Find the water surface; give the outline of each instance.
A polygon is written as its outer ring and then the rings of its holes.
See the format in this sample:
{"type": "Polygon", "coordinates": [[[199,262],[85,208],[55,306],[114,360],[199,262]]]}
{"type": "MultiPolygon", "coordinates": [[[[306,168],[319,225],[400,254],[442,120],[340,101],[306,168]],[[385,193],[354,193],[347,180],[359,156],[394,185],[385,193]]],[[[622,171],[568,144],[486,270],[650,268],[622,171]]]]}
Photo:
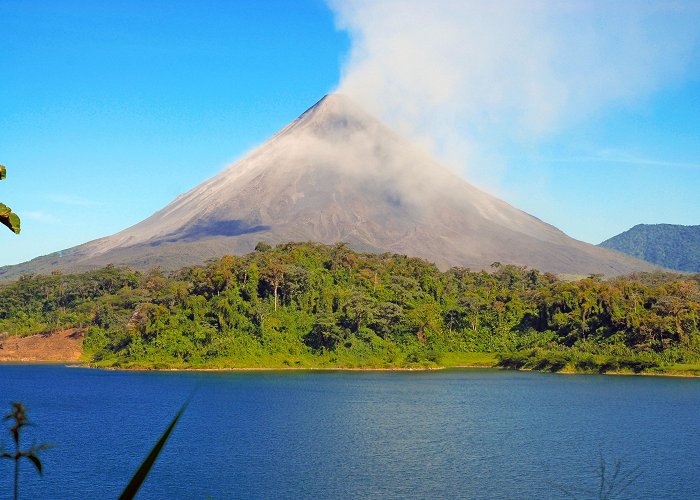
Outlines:
{"type": "MultiPolygon", "coordinates": [[[[598,486],[601,457],[611,470],[617,460],[622,464],[618,482],[635,477],[622,498],[693,498],[700,492],[700,379],[543,374],[487,370],[454,370],[434,372],[119,372],[49,366],[0,366],[1,404],[9,410],[10,401],[23,400],[35,425],[26,437],[54,443],[55,448],[44,453],[45,475],[40,480],[27,462],[22,469],[21,492],[26,498],[115,498],[187,396],[196,389],[194,397],[143,488],[141,498],[567,498],[590,498],[598,486]]],[[[9,497],[11,473],[9,460],[0,464],[0,498],[9,497]]],[[[9,433],[3,443],[10,446],[9,433]]]]}

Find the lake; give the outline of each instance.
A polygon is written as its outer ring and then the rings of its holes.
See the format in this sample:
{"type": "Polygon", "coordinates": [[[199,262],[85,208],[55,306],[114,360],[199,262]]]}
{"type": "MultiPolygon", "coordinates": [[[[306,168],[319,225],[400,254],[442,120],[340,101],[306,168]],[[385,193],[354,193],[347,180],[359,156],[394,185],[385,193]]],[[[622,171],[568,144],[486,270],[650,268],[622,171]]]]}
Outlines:
{"type": "MultiPolygon", "coordinates": [[[[115,498],[187,397],[195,390],[192,401],[142,489],[140,498],[570,498],[596,497],[602,460],[607,464],[606,477],[612,477],[616,463],[620,464],[616,487],[631,481],[621,498],[698,498],[700,490],[700,379],[547,374],[490,370],[452,370],[429,372],[118,372],[56,366],[22,366],[0,365],[2,413],[7,413],[11,401],[22,400],[35,426],[28,431],[25,441],[52,442],[56,447],[43,453],[45,475],[40,479],[29,463],[23,464],[19,493],[25,498],[115,498]]],[[[10,460],[0,462],[0,498],[10,497],[12,472],[10,460]]],[[[3,431],[1,443],[10,446],[10,434],[3,431]]]]}

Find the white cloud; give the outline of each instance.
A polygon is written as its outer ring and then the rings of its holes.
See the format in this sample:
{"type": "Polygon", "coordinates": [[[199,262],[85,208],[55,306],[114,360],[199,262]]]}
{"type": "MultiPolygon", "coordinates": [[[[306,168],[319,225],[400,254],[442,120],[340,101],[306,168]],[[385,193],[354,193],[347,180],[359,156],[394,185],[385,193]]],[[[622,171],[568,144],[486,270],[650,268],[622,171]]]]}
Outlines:
{"type": "Polygon", "coordinates": [[[340,28],[348,31],[353,43],[338,90],[355,98],[400,131],[436,152],[444,161],[470,174],[483,175],[474,165],[491,164],[495,153],[513,144],[532,144],[571,124],[616,105],[634,103],[682,77],[697,57],[700,28],[700,2],[656,2],[645,0],[620,0],[613,2],[542,0],[328,0],[340,28]]]}

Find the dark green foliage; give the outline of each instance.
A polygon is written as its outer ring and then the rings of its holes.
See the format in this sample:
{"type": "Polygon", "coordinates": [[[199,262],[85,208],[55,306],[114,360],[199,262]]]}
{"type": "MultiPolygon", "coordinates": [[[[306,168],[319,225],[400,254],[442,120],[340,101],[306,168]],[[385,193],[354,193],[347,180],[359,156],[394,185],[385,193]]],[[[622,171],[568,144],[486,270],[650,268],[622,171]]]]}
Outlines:
{"type": "Polygon", "coordinates": [[[645,371],[651,371],[660,367],[659,362],[642,353],[624,356],[606,355],[592,355],[577,349],[557,350],[546,350],[534,349],[526,352],[503,353],[498,356],[498,366],[509,369],[526,369],[542,371],[557,372],[566,369],[580,372],[593,373],[619,372],[630,371],[637,373],[645,371]]]}
{"type": "Polygon", "coordinates": [[[272,249],[271,245],[263,241],[261,241],[257,243],[255,247],[255,251],[262,252],[264,252],[268,251],[272,249]]]}
{"type": "Polygon", "coordinates": [[[315,366],[370,367],[436,366],[447,353],[500,352],[502,367],[557,371],[565,369],[593,372],[625,370],[650,370],[663,364],[698,362],[700,358],[700,278],[665,273],[643,274],[604,281],[596,275],[576,282],[559,281],[555,276],[515,266],[495,264],[491,273],[454,268],[444,273],[424,260],[389,254],[359,254],[342,245],[327,246],[313,243],[289,243],[240,257],[227,257],[167,274],[157,268],[145,273],[111,267],[79,275],[28,276],[0,287],[0,332],[27,334],[79,327],[86,331],[84,347],[88,360],[100,365],[162,367],[250,367],[315,366]]]}
{"type": "MultiPolygon", "coordinates": [[[[17,234],[19,234],[21,229],[20,224],[20,220],[18,216],[8,207],[0,202],[0,223],[6,226],[12,231],[17,234]]],[[[0,180],[4,180],[6,177],[6,167],[1,165],[0,166],[0,180]]]]}
{"type": "Polygon", "coordinates": [[[700,225],[692,226],[665,224],[640,224],[599,244],[599,246],[612,249],[650,262],[669,269],[687,272],[700,272],[700,225]]]}
{"type": "Polygon", "coordinates": [[[528,355],[521,353],[518,352],[514,353],[502,353],[498,355],[498,365],[504,368],[518,370],[526,367],[529,360],[528,355]]]}
{"type": "Polygon", "coordinates": [[[188,400],[181,408],[176,415],[137,470],[119,497],[120,500],[128,500],[133,499],[147,477],[156,460],[160,454],[169,437],[190,402],[188,400]]]}

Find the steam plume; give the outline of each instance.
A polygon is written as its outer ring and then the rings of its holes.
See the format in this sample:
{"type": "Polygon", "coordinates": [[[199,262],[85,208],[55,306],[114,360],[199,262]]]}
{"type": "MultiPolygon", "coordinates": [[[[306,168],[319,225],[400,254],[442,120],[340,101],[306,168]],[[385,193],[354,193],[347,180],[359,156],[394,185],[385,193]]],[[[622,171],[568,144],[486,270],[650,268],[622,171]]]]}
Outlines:
{"type": "Polygon", "coordinates": [[[340,28],[348,31],[352,44],[339,88],[406,135],[418,140],[448,163],[468,172],[477,158],[513,143],[533,143],[560,129],[614,105],[634,103],[682,76],[697,55],[698,35],[700,31],[700,3],[623,0],[612,2],[544,0],[328,0],[340,28]]]}

